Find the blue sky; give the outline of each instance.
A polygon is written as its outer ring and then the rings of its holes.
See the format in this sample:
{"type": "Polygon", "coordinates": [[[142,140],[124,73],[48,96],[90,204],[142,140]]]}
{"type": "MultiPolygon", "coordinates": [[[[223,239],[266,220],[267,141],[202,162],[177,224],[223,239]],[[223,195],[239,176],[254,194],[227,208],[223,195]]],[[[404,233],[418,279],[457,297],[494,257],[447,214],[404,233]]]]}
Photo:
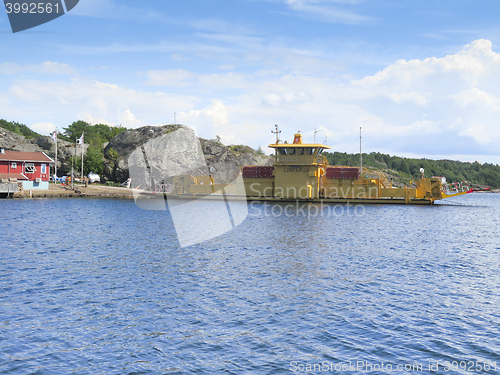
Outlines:
{"type": "Polygon", "coordinates": [[[0,20],[0,118],[21,122],[44,134],[78,120],[134,127],[174,123],[174,111],[178,122],[195,128],[199,136],[212,139],[218,134],[226,144],[248,144],[253,147],[265,146],[273,141],[271,131],[276,123],[281,126],[283,139],[290,139],[299,128],[307,141],[313,139],[314,130],[322,129],[316,137],[341,152],[357,152],[359,131],[362,126],[364,152],[376,151],[397,155],[500,163],[500,128],[497,124],[500,112],[499,2],[495,1],[315,0],[147,1],[81,0],[67,15],[35,28],[12,35],[6,12],[1,12],[0,20]]]}

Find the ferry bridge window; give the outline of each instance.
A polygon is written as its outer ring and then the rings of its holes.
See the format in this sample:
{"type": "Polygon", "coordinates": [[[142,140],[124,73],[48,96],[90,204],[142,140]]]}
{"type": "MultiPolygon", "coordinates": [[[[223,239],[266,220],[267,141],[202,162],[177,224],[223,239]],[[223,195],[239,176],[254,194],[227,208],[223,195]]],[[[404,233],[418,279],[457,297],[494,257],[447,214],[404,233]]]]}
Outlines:
{"type": "Polygon", "coordinates": [[[287,150],[289,155],[295,155],[295,148],[288,148],[287,150]]]}
{"type": "Polygon", "coordinates": [[[297,154],[300,155],[304,155],[304,148],[297,148],[297,154]]]}
{"type": "Polygon", "coordinates": [[[307,155],[313,155],[315,150],[315,148],[306,148],[306,151],[307,155]]]}
{"type": "Polygon", "coordinates": [[[287,155],[287,150],[284,148],[281,147],[277,149],[279,153],[279,154],[283,155],[287,155]]]}
{"type": "Polygon", "coordinates": [[[318,155],[320,155],[323,151],[325,149],[321,148],[320,148],[318,152],[318,155]]]}

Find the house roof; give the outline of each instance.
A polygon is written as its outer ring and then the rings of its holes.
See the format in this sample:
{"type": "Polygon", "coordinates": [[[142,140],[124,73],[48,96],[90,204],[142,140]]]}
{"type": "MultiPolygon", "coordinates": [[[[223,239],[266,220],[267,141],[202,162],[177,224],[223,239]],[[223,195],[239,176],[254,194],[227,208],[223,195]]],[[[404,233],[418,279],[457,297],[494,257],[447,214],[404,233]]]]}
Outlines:
{"type": "Polygon", "coordinates": [[[32,152],[10,151],[4,151],[4,153],[0,153],[0,161],[24,162],[38,162],[53,163],[54,161],[43,152],[32,152]]]}
{"type": "Polygon", "coordinates": [[[5,179],[14,178],[18,180],[29,180],[26,176],[20,173],[0,173],[0,179],[5,179]]]}

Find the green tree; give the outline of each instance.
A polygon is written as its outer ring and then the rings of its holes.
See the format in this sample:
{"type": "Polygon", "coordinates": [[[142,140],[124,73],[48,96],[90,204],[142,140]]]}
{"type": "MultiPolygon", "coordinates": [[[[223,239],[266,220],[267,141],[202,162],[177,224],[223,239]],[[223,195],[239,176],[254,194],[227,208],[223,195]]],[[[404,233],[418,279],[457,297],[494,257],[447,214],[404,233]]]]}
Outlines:
{"type": "Polygon", "coordinates": [[[106,159],[115,163],[118,161],[119,157],[119,156],[118,152],[114,150],[114,149],[110,147],[106,152],[105,155],[106,159]]]}
{"type": "Polygon", "coordinates": [[[214,142],[220,145],[223,145],[221,139],[221,137],[217,135],[216,135],[215,139],[213,139],[214,142]]]}
{"type": "Polygon", "coordinates": [[[102,144],[99,141],[99,137],[90,144],[87,150],[84,160],[84,172],[86,175],[91,172],[96,173],[100,175],[104,172],[104,152],[102,148],[102,144]]]}
{"type": "Polygon", "coordinates": [[[114,127],[104,124],[100,124],[92,125],[84,121],[80,120],[74,122],[66,128],[63,128],[64,134],[70,141],[74,142],[74,140],[80,138],[83,133],[85,133],[84,138],[84,142],[90,144],[97,140],[101,144],[105,142],[109,142],[115,136],[126,130],[126,128],[121,126],[119,127],[114,127]]]}
{"type": "Polygon", "coordinates": [[[67,137],[70,141],[74,142],[75,140],[80,138],[83,133],[85,132],[89,133],[88,131],[91,125],[84,121],[80,120],[74,122],[70,125],[67,127],[62,129],[64,130],[63,135],[67,137]]]}
{"type": "Polygon", "coordinates": [[[32,130],[27,126],[24,124],[19,123],[14,121],[15,122],[10,122],[6,120],[2,119],[0,119],[0,127],[10,131],[17,134],[21,135],[27,138],[27,139],[39,137],[41,136],[40,134],[32,130]]]}

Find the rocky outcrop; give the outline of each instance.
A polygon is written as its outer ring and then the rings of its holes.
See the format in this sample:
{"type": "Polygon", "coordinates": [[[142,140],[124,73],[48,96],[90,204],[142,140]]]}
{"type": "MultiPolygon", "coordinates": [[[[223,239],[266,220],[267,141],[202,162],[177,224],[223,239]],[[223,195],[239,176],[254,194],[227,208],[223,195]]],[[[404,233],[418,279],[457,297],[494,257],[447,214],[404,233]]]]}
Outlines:
{"type": "Polygon", "coordinates": [[[0,128],[0,148],[3,148],[7,150],[12,150],[26,152],[41,152],[45,150],[37,144],[35,139],[27,139],[23,136],[12,132],[2,128],[0,128]]]}
{"type": "MultiPolygon", "coordinates": [[[[0,128],[0,148],[3,148],[7,150],[10,150],[25,142],[25,138],[21,135],[12,132],[2,128],[0,128]]],[[[23,150],[18,150],[21,151],[23,150]]]]}
{"type": "Polygon", "coordinates": [[[251,147],[242,145],[230,146],[225,146],[217,142],[200,138],[200,142],[207,165],[210,172],[214,177],[217,183],[228,183],[236,178],[240,171],[240,166],[251,165],[271,165],[273,159],[268,156],[257,154],[251,147]]]}
{"type": "Polygon", "coordinates": [[[148,126],[125,131],[113,138],[105,148],[105,153],[107,160],[105,168],[105,179],[121,182],[125,181],[130,175],[129,166],[129,158],[134,153],[141,160],[143,152],[153,168],[155,176],[163,176],[167,180],[172,176],[180,173],[203,174],[211,174],[215,179],[217,183],[227,183],[235,179],[240,171],[240,166],[249,165],[268,165],[272,162],[270,157],[263,155],[259,155],[249,146],[225,146],[215,141],[198,138],[201,149],[202,157],[201,161],[187,163],[188,158],[186,156],[179,158],[172,154],[184,152],[192,152],[191,146],[183,145],[182,141],[197,142],[195,138],[185,136],[193,131],[189,128],[181,125],[167,125],[163,126],[148,126]],[[185,163],[198,165],[191,170],[182,172],[185,163]],[[184,132],[184,136],[178,136],[184,132]]]}
{"type": "Polygon", "coordinates": [[[104,152],[108,152],[112,149],[117,152],[119,157],[123,158],[130,155],[136,148],[144,144],[148,141],[164,134],[167,134],[183,127],[182,125],[167,125],[163,126],[145,126],[140,128],[127,130],[114,137],[107,145],[104,152]]]}
{"type": "Polygon", "coordinates": [[[146,126],[136,129],[129,129],[117,135],[106,145],[104,150],[106,158],[104,172],[104,180],[122,182],[129,178],[128,161],[130,154],[140,146],[145,144],[150,140],[173,131],[181,127],[181,125],[167,125],[163,126],[146,126]]]}

